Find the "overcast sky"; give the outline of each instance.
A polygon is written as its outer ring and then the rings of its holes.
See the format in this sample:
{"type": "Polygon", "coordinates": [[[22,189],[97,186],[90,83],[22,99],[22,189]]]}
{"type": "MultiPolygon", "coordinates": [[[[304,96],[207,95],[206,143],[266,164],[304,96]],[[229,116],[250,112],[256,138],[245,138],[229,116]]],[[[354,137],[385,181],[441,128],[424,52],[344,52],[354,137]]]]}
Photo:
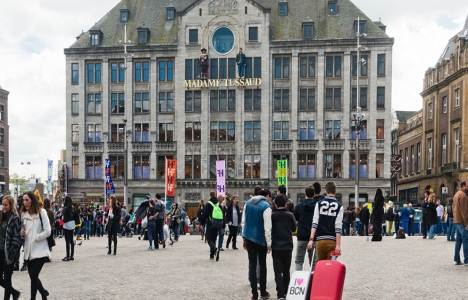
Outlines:
{"type": "MultiPolygon", "coordinates": [[[[116,0],[83,0],[75,1],[53,0],[1,0],[0,19],[0,86],[9,91],[10,161],[10,173],[16,173],[28,177],[32,174],[47,180],[47,159],[54,159],[54,178],[56,178],[56,163],[59,158],[60,150],[65,148],[65,62],[64,49],[70,46],[82,30],[86,31],[120,1],[116,0]],[[20,165],[29,161],[31,165],[20,165]]],[[[393,59],[393,109],[398,110],[420,110],[422,101],[420,95],[424,71],[435,65],[448,40],[461,30],[468,15],[468,0],[351,0],[372,20],[381,20],[387,27],[387,34],[395,39],[393,59]]]]}

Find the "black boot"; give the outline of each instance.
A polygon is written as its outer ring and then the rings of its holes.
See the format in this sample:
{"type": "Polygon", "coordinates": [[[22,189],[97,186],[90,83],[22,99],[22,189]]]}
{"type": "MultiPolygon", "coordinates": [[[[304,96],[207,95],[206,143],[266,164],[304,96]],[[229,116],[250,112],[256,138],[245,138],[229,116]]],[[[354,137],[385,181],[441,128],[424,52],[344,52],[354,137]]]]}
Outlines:
{"type": "Polygon", "coordinates": [[[106,254],[110,255],[111,253],[111,244],[108,244],[108,253],[106,254]]]}
{"type": "Polygon", "coordinates": [[[117,245],[115,242],[114,246],[114,250],[113,255],[116,255],[117,245]]]}

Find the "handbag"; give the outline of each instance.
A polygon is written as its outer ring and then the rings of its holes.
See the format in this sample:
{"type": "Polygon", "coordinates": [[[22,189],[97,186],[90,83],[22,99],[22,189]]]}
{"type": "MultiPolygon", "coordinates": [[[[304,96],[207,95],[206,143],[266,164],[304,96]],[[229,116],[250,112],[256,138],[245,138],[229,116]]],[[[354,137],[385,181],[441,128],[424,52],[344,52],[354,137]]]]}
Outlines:
{"type": "MultiPolygon", "coordinates": [[[[50,249],[56,245],[54,238],[52,234],[51,234],[47,237],[47,241],[49,248],[50,249]]],[[[44,228],[43,223],[41,215],[41,213],[39,213],[39,215],[41,222],[41,226],[43,230],[44,228]]]]}
{"type": "Polygon", "coordinates": [[[113,221],[112,219],[108,218],[107,224],[106,227],[106,231],[108,232],[112,229],[113,221]]]}
{"type": "Polygon", "coordinates": [[[149,207],[146,212],[146,216],[145,217],[141,222],[142,229],[143,228],[147,228],[148,222],[148,215],[149,207]]]}

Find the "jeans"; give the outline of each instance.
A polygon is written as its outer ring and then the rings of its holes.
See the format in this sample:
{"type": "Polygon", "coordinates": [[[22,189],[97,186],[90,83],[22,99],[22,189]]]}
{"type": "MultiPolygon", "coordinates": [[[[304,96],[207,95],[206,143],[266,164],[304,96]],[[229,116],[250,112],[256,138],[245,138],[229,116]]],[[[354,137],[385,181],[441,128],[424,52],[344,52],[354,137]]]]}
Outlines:
{"type": "Polygon", "coordinates": [[[367,236],[368,236],[368,223],[361,223],[360,226],[359,230],[359,234],[361,233],[364,228],[364,235],[367,236]]]}
{"type": "Polygon", "coordinates": [[[227,249],[228,248],[231,241],[232,238],[232,243],[233,249],[237,248],[236,245],[237,236],[238,226],[229,226],[229,236],[226,245],[227,249]]]}
{"type": "Polygon", "coordinates": [[[246,247],[248,252],[249,268],[249,277],[253,299],[258,299],[257,280],[256,281],[257,258],[259,264],[260,274],[259,281],[260,287],[260,291],[261,295],[265,295],[267,291],[266,290],[267,270],[266,263],[267,251],[267,247],[253,242],[245,238],[246,243],[246,247]]]}
{"type": "Polygon", "coordinates": [[[468,263],[468,233],[466,229],[464,224],[455,224],[456,230],[457,230],[455,248],[454,262],[459,262],[461,261],[460,254],[460,250],[463,245],[464,260],[463,262],[466,266],[468,263]]]}
{"type": "MultiPolygon", "coordinates": [[[[307,250],[308,256],[308,261],[310,267],[310,265],[312,260],[312,256],[313,250],[311,249],[307,249],[308,241],[305,241],[297,240],[297,246],[295,259],[296,271],[302,271],[304,268],[305,254],[307,250]]],[[[311,271],[315,266],[317,262],[317,255],[315,255],[313,265],[311,271]]],[[[315,247],[316,242],[314,241],[313,247],[315,247]]]]}
{"type": "Polygon", "coordinates": [[[178,225],[176,221],[175,224],[173,231],[174,231],[174,240],[177,241],[178,241],[179,233],[179,223],[178,225]]]}
{"type": "Polygon", "coordinates": [[[429,239],[433,239],[436,233],[437,227],[436,229],[436,224],[434,224],[430,226],[429,235],[429,239]]]}
{"type": "Polygon", "coordinates": [[[408,227],[408,235],[411,236],[411,235],[414,236],[414,216],[413,218],[409,218],[408,227]]]}
{"type": "Polygon", "coordinates": [[[0,251],[0,286],[4,288],[5,289],[4,294],[4,300],[9,300],[11,295],[11,294],[15,295],[19,292],[12,287],[12,278],[14,262],[11,263],[13,264],[8,265],[5,257],[5,253],[4,251],[0,251]]]}
{"type": "Polygon", "coordinates": [[[47,259],[47,257],[42,257],[44,258],[39,258],[31,260],[28,260],[27,263],[28,271],[31,282],[31,299],[36,299],[37,290],[39,290],[40,294],[43,295],[43,299],[47,296],[46,292],[47,292],[44,288],[40,279],[39,280],[39,275],[43,266],[47,259]]]}
{"type": "Polygon", "coordinates": [[[71,230],[63,229],[65,238],[66,246],[66,256],[69,257],[74,257],[74,245],[73,230],[71,230]],[[71,247],[71,252],[70,250],[71,247]]]}
{"type": "Polygon", "coordinates": [[[286,294],[288,287],[290,279],[290,270],[292,255],[292,250],[284,251],[277,251],[273,250],[272,252],[273,264],[275,279],[277,295],[278,298],[282,298],[286,294]]]}
{"type": "Polygon", "coordinates": [[[448,228],[447,233],[447,240],[454,240],[455,238],[456,227],[453,220],[453,217],[449,217],[451,218],[448,218],[448,223],[449,223],[447,227],[448,228]]]}
{"type": "Polygon", "coordinates": [[[88,236],[88,239],[91,232],[91,221],[87,220],[89,221],[84,221],[84,228],[83,235],[88,236]]]}
{"type": "Polygon", "coordinates": [[[224,238],[224,234],[223,229],[219,229],[219,233],[218,231],[219,236],[218,245],[218,249],[221,249],[223,244],[224,238]]]}
{"type": "MultiPolygon", "coordinates": [[[[159,241],[163,242],[165,239],[163,230],[164,226],[164,220],[162,219],[156,219],[155,224],[155,228],[156,236],[157,236],[159,241]]],[[[155,246],[155,248],[159,248],[158,243],[156,243],[155,246]]]]}
{"type": "Polygon", "coordinates": [[[359,235],[360,223],[360,221],[355,221],[355,229],[356,235],[359,235]]]}
{"type": "Polygon", "coordinates": [[[238,64],[238,77],[240,78],[245,76],[244,72],[245,68],[245,65],[243,63],[239,63],[241,64],[238,64]]]}
{"type": "Polygon", "coordinates": [[[437,228],[437,234],[439,234],[443,232],[441,217],[438,216],[437,218],[438,222],[437,220],[437,225],[436,230],[437,228]]]}
{"type": "Polygon", "coordinates": [[[402,220],[402,226],[406,234],[407,234],[409,233],[408,228],[408,226],[409,220],[402,220]]]}
{"type": "Polygon", "coordinates": [[[427,236],[428,227],[427,222],[428,217],[427,214],[422,214],[421,233],[422,232],[424,238],[428,237],[427,236]]]}
{"type": "Polygon", "coordinates": [[[394,232],[397,233],[401,224],[400,225],[400,221],[394,221],[394,226],[395,224],[394,228],[394,232]]]}
{"type": "Polygon", "coordinates": [[[343,235],[349,236],[350,234],[350,223],[343,223],[343,227],[344,231],[343,235]]]}
{"type": "Polygon", "coordinates": [[[206,229],[206,240],[210,248],[210,258],[213,258],[218,248],[216,246],[216,241],[219,234],[219,229],[213,226],[208,226],[207,224],[206,229]]]}
{"type": "MultiPolygon", "coordinates": [[[[153,243],[153,237],[157,238],[156,233],[156,222],[154,221],[148,221],[147,228],[148,232],[148,236],[149,246],[152,247],[153,243]]],[[[155,244],[155,246],[158,245],[158,241],[156,239],[155,244]]]]}

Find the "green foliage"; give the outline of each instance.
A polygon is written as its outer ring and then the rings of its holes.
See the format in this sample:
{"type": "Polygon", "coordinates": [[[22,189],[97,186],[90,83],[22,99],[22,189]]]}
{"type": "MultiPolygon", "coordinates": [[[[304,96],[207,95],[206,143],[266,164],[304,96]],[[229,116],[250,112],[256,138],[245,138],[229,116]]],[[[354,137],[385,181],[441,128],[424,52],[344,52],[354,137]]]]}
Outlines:
{"type": "Polygon", "coordinates": [[[20,194],[25,192],[28,191],[27,183],[27,179],[23,176],[21,177],[16,173],[14,173],[10,175],[9,180],[10,184],[14,184],[16,188],[17,185],[19,189],[20,194]]]}

